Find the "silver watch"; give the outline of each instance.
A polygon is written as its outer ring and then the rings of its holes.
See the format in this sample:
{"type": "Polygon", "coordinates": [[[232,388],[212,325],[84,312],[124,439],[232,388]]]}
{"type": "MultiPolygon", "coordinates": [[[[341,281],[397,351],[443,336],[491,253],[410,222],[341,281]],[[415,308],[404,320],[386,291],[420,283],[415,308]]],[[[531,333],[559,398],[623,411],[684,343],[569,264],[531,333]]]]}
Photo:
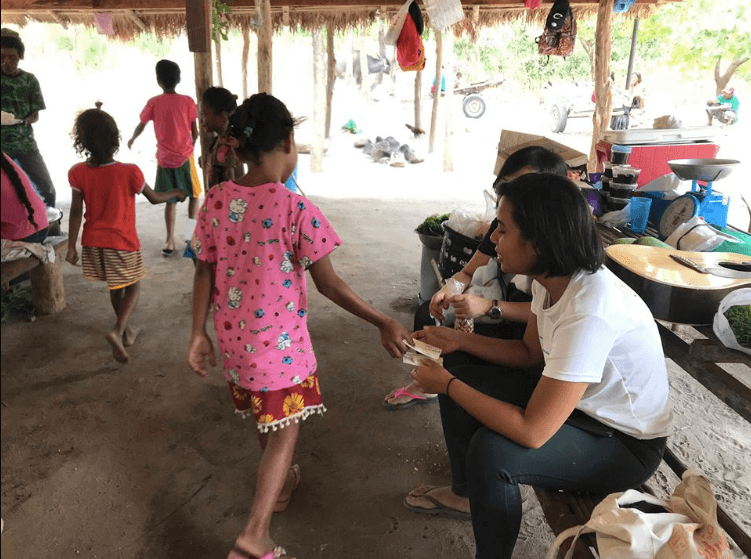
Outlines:
{"type": "Polygon", "coordinates": [[[503,314],[502,310],[499,305],[499,300],[493,300],[492,305],[487,315],[492,319],[497,320],[501,319],[503,314]]]}

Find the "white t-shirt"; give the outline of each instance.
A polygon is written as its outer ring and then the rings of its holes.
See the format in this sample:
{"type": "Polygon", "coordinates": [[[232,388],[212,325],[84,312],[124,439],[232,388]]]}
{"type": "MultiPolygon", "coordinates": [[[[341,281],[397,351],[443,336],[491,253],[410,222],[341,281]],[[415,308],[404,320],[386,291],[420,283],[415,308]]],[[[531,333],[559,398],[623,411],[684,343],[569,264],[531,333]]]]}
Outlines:
{"type": "Polygon", "coordinates": [[[574,275],[560,300],[550,307],[550,295],[542,285],[535,281],[532,287],[533,300],[531,309],[537,318],[538,332],[545,361],[544,376],[564,381],[590,383],[577,408],[607,425],[639,439],[649,439],[667,436],[671,423],[668,379],[660,335],[650,310],[637,294],[605,267],[595,273],[581,272],[574,275]]]}

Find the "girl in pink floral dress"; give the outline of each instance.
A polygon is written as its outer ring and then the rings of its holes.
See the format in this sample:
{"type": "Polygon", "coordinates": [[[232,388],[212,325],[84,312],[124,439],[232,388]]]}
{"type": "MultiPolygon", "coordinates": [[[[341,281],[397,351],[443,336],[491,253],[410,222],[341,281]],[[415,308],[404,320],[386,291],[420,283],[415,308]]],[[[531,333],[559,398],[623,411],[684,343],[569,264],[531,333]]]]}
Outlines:
{"type": "Polygon", "coordinates": [[[271,559],[285,554],[270,540],[269,529],[272,512],[284,509],[300,477],[298,465],[291,466],[301,419],[324,412],[316,361],[307,327],[306,269],[310,273],[319,291],[342,308],[378,327],[383,345],[393,357],[402,356],[411,337],[400,324],[363,302],[335,272],[328,255],[342,242],[319,209],[308,200],[283,187],[297,163],[297,152],[294,140],[295,121],[281,101],[262,92],[247,99],[232,117],[230,134],[237,140],[236,154],[248,165],[249,172],[238,180],[221,183],[207,192],[192,243],[198,259],[194,283],[192,336],[188,358],[191,368],[202,377],[207,375],[205,359],[216,365],[214,350],[205,328],[210,307],[214,312],[214,322],[225,374],[237,412],[255,418],[263,454],[257,475],[257,484],[251,516],[229,555],[230,559],[249,558],[271,559]]]}

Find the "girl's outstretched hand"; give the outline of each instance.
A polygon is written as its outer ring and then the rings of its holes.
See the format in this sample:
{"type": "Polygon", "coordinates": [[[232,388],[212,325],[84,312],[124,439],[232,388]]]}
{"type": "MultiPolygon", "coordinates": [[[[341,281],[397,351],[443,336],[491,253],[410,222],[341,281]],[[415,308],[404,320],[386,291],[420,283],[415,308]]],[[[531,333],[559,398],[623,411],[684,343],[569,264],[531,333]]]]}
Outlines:
{"type": "Polygon", "coordinates": [[[393,358],[397,358],[402,356],[406,353],[407,347],[404,343],[405,340],[412,343],[412,337],[404,327],[395,319],[389,318],[384,325],[380,327],[381,337],[381,342],[383,346],[393,358]]]}
{"type": "Polygon", "coordinates": [[[188,351],[188,362],[191,369],[200,376],[205,378],[208,374],[205,361],[207,355],[211,365],[216,366],[217,362],[212,342],[205,334],[192,336],[188,351]]]}
{"type": "Polygon", "coordinates": [[[459,350],[460,346],[461,337],[463,333],[451,328],[440,326],[442,327],[427,327],[422,330],[418,331],[413,334],[413,338],[433,346],[440,348],[443,355],[459,350]]]}
{"type": "Polygon", "coordinates": [[[66,256],[66,260],[71,264],[76,265],[79,258],[78,253],[75,246],[69,246],[67,250],[66,256]]]}
{"type": "Polygon", "coordinates": [[[452,376],[446,369],[434,361],[425,359],[423,363],[414,369],[410,374],[414,381],[416,386],[422,391],[429,394],[434,394],[445,393],[447,385],[452,376]]]}

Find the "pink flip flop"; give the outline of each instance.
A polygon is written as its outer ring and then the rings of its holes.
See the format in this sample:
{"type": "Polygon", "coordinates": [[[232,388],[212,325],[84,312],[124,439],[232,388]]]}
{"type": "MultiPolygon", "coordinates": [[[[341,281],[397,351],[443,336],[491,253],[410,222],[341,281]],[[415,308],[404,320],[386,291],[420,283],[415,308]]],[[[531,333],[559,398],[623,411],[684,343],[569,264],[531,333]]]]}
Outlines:
{"type": "Polygon", "coordinates": [[[387,398],[383,400],[383,404],[386,409],[392,411],[408,408],[412,406],[432,403],[437,402],[437,395],[414,394],[414,393],[408,391],[406,386],[398,389],[391,395],[387,396],[387,398]],[[407,396],[411,398],[409,401],[397,404],[388,402],[388,398],[396,398],[400,396],[407,396]]]}

